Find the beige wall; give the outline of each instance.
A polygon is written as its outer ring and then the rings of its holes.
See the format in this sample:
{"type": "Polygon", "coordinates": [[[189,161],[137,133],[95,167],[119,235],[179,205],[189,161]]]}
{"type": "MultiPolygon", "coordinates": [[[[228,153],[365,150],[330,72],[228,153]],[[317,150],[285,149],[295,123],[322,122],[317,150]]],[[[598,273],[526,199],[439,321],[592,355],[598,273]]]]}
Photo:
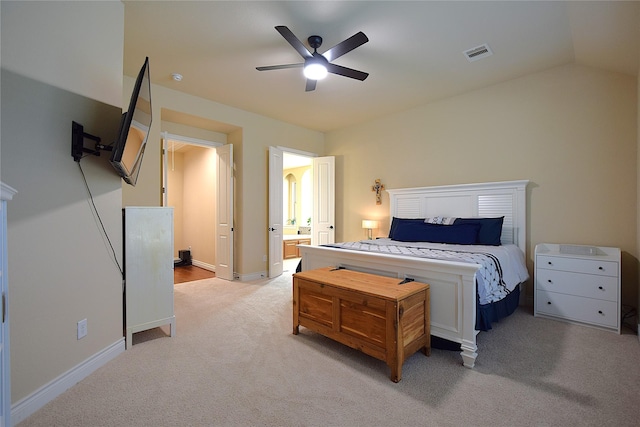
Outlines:
{"type": "MultiPolygon", "coordinates": [[[[327,151],[325,135],[160,87],[153,86],[154,121],[138,187],[125,186],[99,158],[89,159],[85,169],[99,211],[115,248],[121,247],[121,200],[131,205],[160,205],[160,137],[162,108],[222,122],[226,130],[220,131],[234,147],[236,162],[236,271],[248,274],[267,270],[261,258],[267,251],[267,146],[278,145],[337,157],[337,214],[339,239],[362,238],[361,218],[386,218],[388,198],[378,207],[369,188],[377,177],[389,188],[408,186],[527,178],[533,181],[529,191],[529,259],[534,244],[543,241],[567,241],[620,246],[637,264],[639,242],[638,190],[640,181],[637,172],[640,125],[640,79],[586,68],[569,66],[532,75],[327,135],[327,151]]],[[[2,96],[2,179],[19,191],[9,205],[9,290],[11,322],[12,403],[35,394],[52,381],[122,339],[122,299],[120,275],[98,230],[79,173],[69,154],[70,119],[84,122],[87,130],[111,140],[111,115],[119,116],[123,94],[128,100],[134,80],[127,77],[122,88],[122,66],[124,35],[124,8],[121,2],[1,2],[2,96]],[[87,317],[89,334],[84,340],[76,340],[76,322],[87,317]],[[55,105],[36,102],[43,94],[57,100],[55,105]],[[109,105],[98,105],[87,98],[99,100],[109,105]]],[[[625,296],[638,287],[636,282],[625,281],[625,296]]]]}
{"type": "MultiPolygon", "coordinates": [[[[268,188],[268,146],[282,146],[322,155],[324,151],[324,134],[288,124],[152,84],[153,120],[148,145],[137,185],[133,187],[127,185],[123,187],[123,205],[154,206],[161,202],[161,141],[160,131],[161,127],[160,112],[165,109],[223,124],[228,143],[233,144],[235,169],[234,271],[242,277],[259,277],[267,271],[267,262],[263,262],[263,256],[268,254],[267,228],[268,188]]],[[[132,78],[124,77],[124,93],[130,93],[133,82],[132,78]]],[[[153,61],[149,65],[153,71],[153,61]]]]}
{"type": "MultiPolygon", "coordinates": [[[[627,263],[637,263],[638,254],[637,233],[637,81],[635,77],[584,67],[570,65],[552,69],[447,99],[326,135],[327,155],[336,155],[336,241],[361,238],[360,221],[364,218],[379,219],[383,222],[377,235],[388,234],[388,195],[383,196],[383,205],[377,207],[371,186],[377,177],[389,188],[528,179],[528,263],[531,268],[534,246],[542,242],[559,242],[619,247],[628,254],[627,263]]],[[[637,280],[633,271],[623,285],[623,302],[633,305],[637,302],[637,280]]]]}
{"type": "Polygon", "coordinates": [[[169,154],[169,164],[167,172],[168,189],[167,198],[167,206],[174,208],[174,257],[178,257],[178,250],[185,248],[183,226],[184,221],[183,216],[184,206],[183,197],[184,175],[184,153],[180,151],[169,154]]]}
{"type": "Polygon", "coordinates": [[[1,21],[2,41],[2,67],[28,77],[110,105],[122,106],[121,90],[122,86],[124,31],[124,4],[112,1],[85,2],[71,1],[2,1],[1,21]]]}
{"type": "MultiPolygon", "coordinates": [[[[102,2],[89,5],[75,2],[3,2],[1,6],[2,80],[2,147],[1,164],[2,180],[19,191],[8,207],[8,261],[11,350],[11,395],[14,406],[97,354],[106,357],[114,347],[124,349],[122,325],[122,278],[116,259],[122,267],[122,238],[121,181],[105,156],[83,158],[81,164],[93,197],[91,201],[78,166],[70,156],[72,119],[83,124],[86,132],[99,136],[106,142],[114,140],[119,126],[121,110],[124,10],[121,2],[102,2]],[[77,322],[87,318],[88,335],[80,341],[76,338],[77,322]],[[94,203],[113,246],[115,255],[103,234],[97,216],[91,211],[94,203]]],[[[25,405],[30,409],[61,390],[50,390],[25,405]]],[[[19,415],[25,415],[21,405],[19,415]]]]}
{"type": "Polygon", "coordinates": [[[207,148],[193,148],[185,153],[184,184],[182,191],[184,195],[184,208],[183,225],[184,235],[181,249],[191,248],[193,260],[214,266],[216,262],[215,253],[216,178],[215,174],[216,170],[215,149],[207,148]]]}
{"type": "Polygon", "coordinates": [[[215,149],[195,146],[188,146],[168,155],[168,206],[174,207],[174,257],[178,258],[179,250],[190,249],[193,261],[207,265],[199,265],[207,268],[215,266],[215,208],[216,204],[215,195],[215,149]]]}
{"type": "MultiPolygon", "coordinates": [[[[199,122],[198,125],[207,127],[207,128],[197,127],[193,125],[185,125],[167,120],[164,118],[166,110],[161,113],[162,120],[161,123],[161,130],[170,134],[189,139],[201,140],[197,143],[203,142],[225,144],[227,143],[227,133],[212,131],[208,129],[210,127],[215,127],[217,124],[206,121],[199,122]]],[[[174,120],[183,118],[182,116],[173,114],[171,118],[174,120]]],[[[191,117],[183,117],[186,121],[190,121],[191,117]]]]}

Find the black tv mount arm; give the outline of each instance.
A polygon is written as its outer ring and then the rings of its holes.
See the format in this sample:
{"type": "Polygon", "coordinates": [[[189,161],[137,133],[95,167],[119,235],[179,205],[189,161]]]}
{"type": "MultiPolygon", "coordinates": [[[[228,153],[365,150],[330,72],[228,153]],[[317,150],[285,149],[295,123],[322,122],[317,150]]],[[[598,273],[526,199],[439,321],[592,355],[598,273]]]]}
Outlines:
{"type": "Polygon", "coordinates": [[[72,141],[71,154],[75,162],[79,162],[84,153],[92,154],[96,156],[100,156],[101,151],[113,151],[113,146],[101,144],[101,138],[97,136],[85,133],[82,125],[72,120],[72,141]],[[84,144],[86,138],[95,142],[94,149],[86,148],[84,144]]]}

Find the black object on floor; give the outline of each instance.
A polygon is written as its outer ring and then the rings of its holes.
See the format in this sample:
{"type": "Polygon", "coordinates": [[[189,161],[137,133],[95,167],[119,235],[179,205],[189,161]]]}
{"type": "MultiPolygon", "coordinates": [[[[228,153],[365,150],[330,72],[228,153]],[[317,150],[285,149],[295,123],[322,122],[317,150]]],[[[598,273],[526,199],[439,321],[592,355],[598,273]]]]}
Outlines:
{"type": "Polygon", "coordinates": [[[179,250],[179,260],[175,260],[174,263],[174,267],[176,267],[187,266],[192,265],[192,261],[191,254],[190,250],[179,250]]]}

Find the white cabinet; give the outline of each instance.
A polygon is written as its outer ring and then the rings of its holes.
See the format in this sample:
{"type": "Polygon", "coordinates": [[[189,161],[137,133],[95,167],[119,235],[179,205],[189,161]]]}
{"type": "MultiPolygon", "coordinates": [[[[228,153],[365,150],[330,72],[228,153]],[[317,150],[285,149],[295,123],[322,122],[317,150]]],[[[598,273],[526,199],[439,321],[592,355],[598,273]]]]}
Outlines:
{"type": "Polygon", "coordinates": [[[124,246],[125,268],[125,310],[126,348],[130,348],[132,341],[132,334],[138,332],[169,324],[171,337],[175,334],[174,295],[173,289],[174,285],[173,270],[174,266],[173,245],[173,208],[165,207],[126,207],[124,211],[124,246]]]}
{"type": "Polygon", "coordinates": [[[620,294],[621,290],[621,257],[619,248],[573,245],[551,244],[544,243],[536,245],[535,254],[535,294],[534,315],[584,324],[620,332],[621,318],[620,294]]]}

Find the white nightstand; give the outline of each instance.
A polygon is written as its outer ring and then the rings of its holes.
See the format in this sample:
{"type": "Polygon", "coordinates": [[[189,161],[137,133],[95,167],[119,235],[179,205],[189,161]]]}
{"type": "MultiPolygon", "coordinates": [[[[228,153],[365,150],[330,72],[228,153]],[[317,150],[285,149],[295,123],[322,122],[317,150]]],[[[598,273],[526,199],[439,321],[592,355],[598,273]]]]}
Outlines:
{"type": "Polygon", "coordinates": [[[620,333],[621,319],[620,295],[621,291],[621,257],[619,248],[542,243],[535,247],[535,294],[534,315],[588,325],[610,330],[620,333]]]}

